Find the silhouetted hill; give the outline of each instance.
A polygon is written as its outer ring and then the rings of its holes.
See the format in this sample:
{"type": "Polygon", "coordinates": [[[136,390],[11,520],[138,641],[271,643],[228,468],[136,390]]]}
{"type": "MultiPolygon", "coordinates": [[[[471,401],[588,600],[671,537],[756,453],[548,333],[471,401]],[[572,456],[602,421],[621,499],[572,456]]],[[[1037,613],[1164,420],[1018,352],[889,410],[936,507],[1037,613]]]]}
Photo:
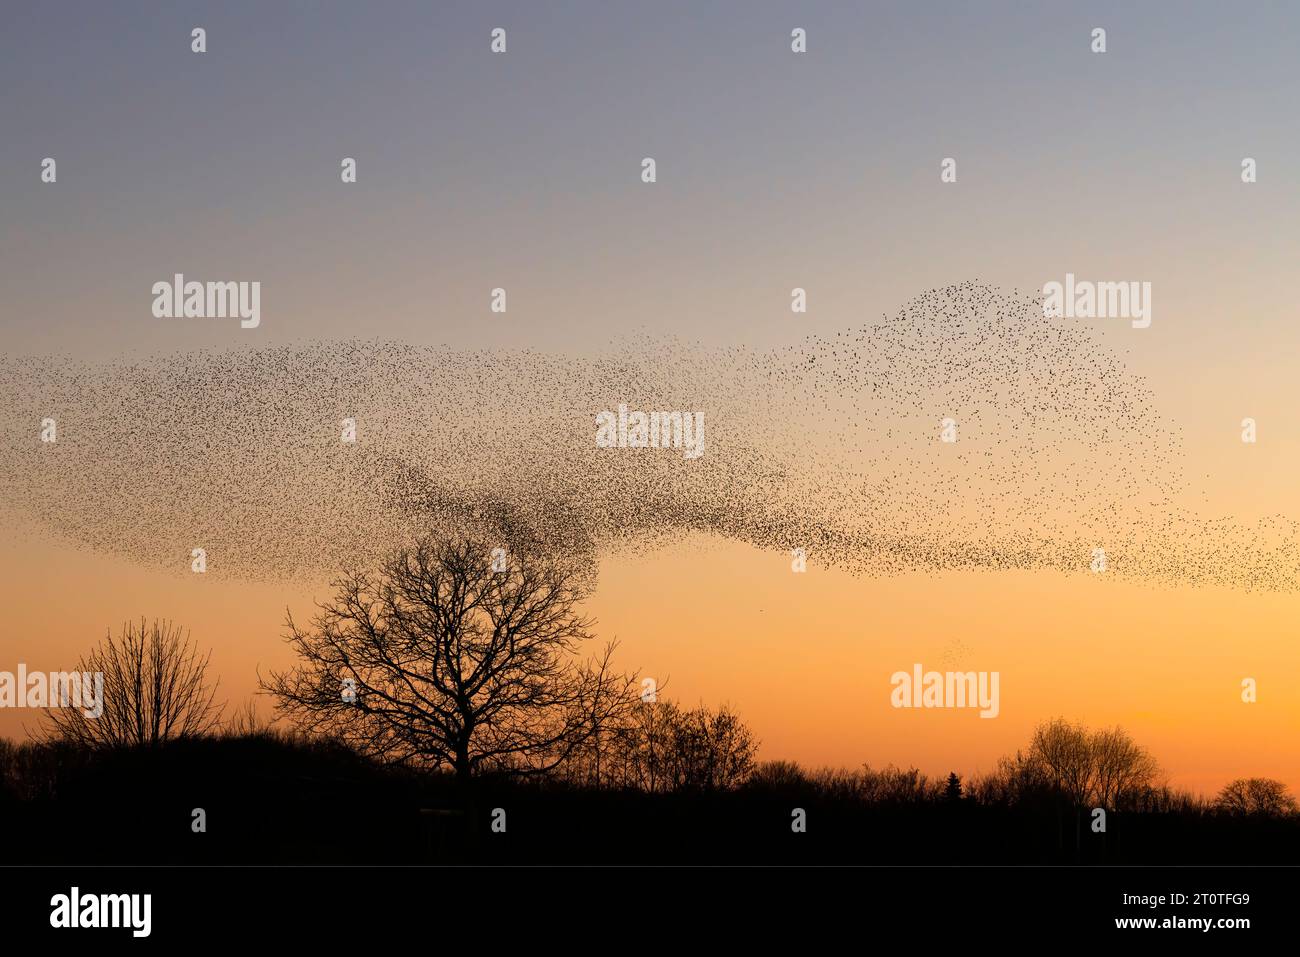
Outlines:
{"type": "Polygon", "coordinates": [[[16,862],[53,864],[224,863],[812,863],[944,864],[1117,863],[1292,863],[1300,850],[1300,822],[1293,818],[1241,818],[1191,810],[1112,813],[1106,834],[1092,834],[1086,814],[1076,822],[1073,810],[1050,800],[1009,806],[958,800],[863,798],[806,778],[752,784],[730,791],[661,793],[585,788],[554,780],[482,779],[465,795],[451,777],[381,767],[338,746],[270,734],[173,741],[156,749],[85,754],[54,746],[6,747],[0,766],[0,838],[16,862]],[[792,832],[793,809],[806,811],[807,833],[792,832]],[[206,811],[206,833],[191,830],[195,808],[206,811]]]}

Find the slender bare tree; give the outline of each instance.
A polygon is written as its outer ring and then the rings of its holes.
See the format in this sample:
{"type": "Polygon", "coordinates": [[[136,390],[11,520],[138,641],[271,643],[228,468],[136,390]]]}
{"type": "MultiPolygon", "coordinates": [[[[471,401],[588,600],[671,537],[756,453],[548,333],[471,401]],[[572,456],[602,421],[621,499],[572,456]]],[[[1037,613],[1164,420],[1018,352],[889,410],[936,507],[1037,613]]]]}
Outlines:
{"type": "Polygon", "coordinates": [[[552,770],[603,727],[618,724],[638,700],[633,691],[635,676],[616,674],[610,665],[614,644],[587,661],[579,656],[592,622],[578,614],[590,574],[579,561],[524,544],[495,544],[462,532],[448,537],[426,537],[388,557],[377,573],[349,572],[334,582],[336,594],[305,629],[288,617],[286,638],[302,659],[298,668],[272,675],[263,686],[277,698],[277,709],[305,730],[335,736],[362,752],[385,761],[431,767],[450,766],[462,780],[487,769],[523,774],[552,770]]]}
{"type": "Polygon", "coordinates": [[[52,708],[44,713],[45,736],[85,748],[115,747],[151,747],[170,739],[202,735],[213,731],[219,724],[223,707],[215,702],[218,683],[208,684],[207,675],[211,653],[202,656],[183,629],[164,620],[124,624],[118,640],[111,635],[78,663],[76,671],[103,674],[103,713],[96,718],[75,707],[52,708]]]}

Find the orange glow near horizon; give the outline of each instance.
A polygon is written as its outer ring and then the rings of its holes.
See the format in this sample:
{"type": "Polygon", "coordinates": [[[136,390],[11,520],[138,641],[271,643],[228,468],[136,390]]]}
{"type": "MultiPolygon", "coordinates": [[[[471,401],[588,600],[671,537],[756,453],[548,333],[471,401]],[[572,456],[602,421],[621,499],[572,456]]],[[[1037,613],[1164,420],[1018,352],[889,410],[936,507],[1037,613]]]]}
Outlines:
{"type": "MultiPolygon", "coordinates": [[[[729,703],[748,721],[761,741],[761,758],[794,760],[808,766],[912,765],[931,775],[987,773],[999,757],[1024,747],[1036,723],[1059,715],[1094,727],[1121,725],[1155,755],[1169,785],[1211,795],[1235,776],[1274,776],[1300,791],[1300,704],[1287,683],[1300,671],[1300,647],[1294,640],[1295,596],[1135,585],[1084,574],[970,573],[867,579],[819,568],[813,553],[806,574],[791,573],[789,556],[714,540],[699,539],[642,556],[611,555],[604,561],[598,591],[587,604],[597,642],[619,640],[618,664],[664,683],[663,695],[688,705],[729,703]],[[975,710],[897,709],[890,706],[890,675],[920,662],[927,670],[1000,672],[1000,715],[982,720],[975,710]],[[1240,679],[1256,679],[1258,702],[1241,702],[1240,679]]],[[[223,581],[216,576],[170,575],[52,545],[27,545],[0,553],[0,573],[18,595],[4,669],[61,670],[128,618],[168,617],[188,628],[201,648],[213,648],[212,666],[231,711],[256,694],[258,674],[292,665],[292,654],[280,637],[286,609],[302,617],[330,590],[223,581]]],[[[17,739],[36,724],[36,712],[2,709],[0,734],[17,739]]],[[[268,716],[271,702],[262,696],[256,706],[268,716]]]]}

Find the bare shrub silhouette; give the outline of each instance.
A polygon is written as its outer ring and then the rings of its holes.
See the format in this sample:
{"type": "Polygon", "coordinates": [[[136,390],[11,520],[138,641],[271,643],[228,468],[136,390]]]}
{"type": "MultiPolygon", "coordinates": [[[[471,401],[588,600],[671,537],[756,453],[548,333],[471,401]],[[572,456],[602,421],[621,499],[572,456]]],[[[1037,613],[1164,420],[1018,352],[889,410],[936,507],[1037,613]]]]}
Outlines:
{"type": "Polygon", "coordinates": [[[672,726],[667,766],[668,776],[673,790],[728,790],[744,782],[753,769],[758,744],[749,728],[726,704],[714,711],[702,706],[680,714],[679,719],[672,726]]]}
{"type": "Polygon", "coordinates": [[[226,737],[235,738],[264,736],[275,733],[272,724],[264,719],[258,712],[254,701],[250,698],[242,706],[232,713],[221,730],[226,737]]]}
{"type": "Polygon", "coordinates": [[[79,708],[51,708],[44,713],[44,730],[46,737],[87,749],[110,747],[154,747],[167,740],[208,734],[219,726],[223,706],[215,703],[218,683],[209,684],[206,678],[212,652],[202,655],[181,628],[161,619],[147,623],[143,617],[138,624],[126,623],[116,641],[110,633],[100,645],[78,662],[76,671],[103,674],[103,714],[92,718],[79,708]]]}
{"type": "Polygon", "coordinates": [[[638,701],[624,716],[622,721],[594,736],[572,755],[564,773],[567,780],[585,786],[631,788],[653,793],[692,791],[730,791],[744,782],[754,770],[758,742],[742,719],[727,704],[713,710],[703,705],[686,711],[670,700],[660,698],[655,701],[638,701]]]}
{"type": "Polygon", "coordinates": [[[389,555],[376,573],[350,571],[334,582],[336,594],[305,629],[289,617],[287,638],[302,659],[299,668],[273,675],[262,686],[277,698],[277,710],[307,731],[336,737],[359,752],[382,761],[429,768],[451,767],[461,781],[486,770],[530,775],[555,769],[604,727],[620,725],[638,699],[631,692],[635,678],[612,670],[613,642],[589,661],[580,659],[579,650],[592,637],[578,607],[589,591],[589,573],[580,562],[519,540],[505,549],[464,532],[446,537],[428,536],[389,555]]]}
{"type": "Polygon", "coordinates": [[[966,786],[967,794],[982,804],[1008,806],[1016,806],[1035,802],[1053,794],[1052,787],[1047,769],[1036,757],[1018,750],[1012,755],[1000,757],[991,773],[969,780],[966,786]]]}
{"type": "Polygon", "coordinates": [[[772,760],[757,763],[748,783],[752,789],[780,794],[795,793],[807,788],[810,783],[809,775],[797,762],[786,760],[772,760]]]}
{"type": "Polygon", "coordinates": [[[29,742],[15,743],[0,738],[0,797],[7,797],[22,801],[52,801],[58,797],[57,779],[59,770],[65,770],[84,764],[86,754],[58,742],[29,742]]]}
{"type": "Polygon", "coordinates": [[[826,767],[807,770],[795,762],[778,760],[759,763],[747,781],[748,788],[758,793],[783,794],[803,793],[823,800],[857,806],[886,805],[897,807],[930,804],[942,800],[946,782],[936,781],[914,767],[900,768],[891,764],[878,769],[866,764],[857,769],[826,767]]]}
{"type": "Polygon", "coordinates": [[[872,803],[889,803],[900,804],[921,802],[934,799],[941,790],[942,786],[933,781],[926,775],[913,767],[902,769],[891,764],[879,769],[864,765],[860,773],[860,786],[864,799],[872,803]]]}

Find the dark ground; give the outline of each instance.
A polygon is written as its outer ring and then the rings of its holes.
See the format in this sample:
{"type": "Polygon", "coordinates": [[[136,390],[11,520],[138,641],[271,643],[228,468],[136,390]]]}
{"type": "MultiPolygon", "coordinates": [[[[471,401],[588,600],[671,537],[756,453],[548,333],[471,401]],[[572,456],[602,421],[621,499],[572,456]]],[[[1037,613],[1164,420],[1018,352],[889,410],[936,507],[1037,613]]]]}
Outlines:
{"type": "Polygon", "coordinates": [[[1074,812],[1052,800],[1007,807],[962,800],[870,804],[800,784],[717,793],[652,794],[581,789],[553,781],[480,780],[466,797],[451,777],[383,769],[337,747],[256,735],[173,742],[153,752],[119,752],[93,756],[51,750],[36,764],[0,768],[0,841],[7,863],[60,864],[421,864],[454,863],[569,864],[1162,864],[1291,864],[1300,859],[1300,820],[1238,818],[1186,811],[1111,813],[1106,834],[1092,834],[1086,813],[1078,818],[1077,851],[1074,812]],[[807,833],[791,832],[791,811],[798,806],[807,811],[807,833]],[[193,808],[206,810],[206,833],[191,831],[193,808]],[[492,831],[494,808],[505,810],[505,833],[492,831]]]}

